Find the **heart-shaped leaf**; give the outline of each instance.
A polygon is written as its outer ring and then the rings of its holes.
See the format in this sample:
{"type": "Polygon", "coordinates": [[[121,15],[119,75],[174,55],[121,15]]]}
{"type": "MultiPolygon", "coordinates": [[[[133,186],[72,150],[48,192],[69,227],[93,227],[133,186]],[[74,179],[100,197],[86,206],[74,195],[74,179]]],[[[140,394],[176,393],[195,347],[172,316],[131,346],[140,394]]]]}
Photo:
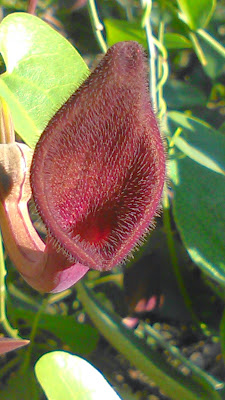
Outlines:
{"type": "Polygon", "coordinates": [[[29,146],[34,147],[41,133],[50,119],[60,107],[81,83],[88,74],[88,69],[81,57],[72,45],[64,38],[47,24],[37,17],[24,13],[13,13],[6,17],[0,25],[0,52],[4,60],[6,67],[6,72],[0,75],[0,94],[6,101],[10,108],[15,126],[16,131],[29,146]]]}
{"type": "Polygon", "coordinates": [[[178,126],[182,127],[182,134],[180,138],[177,142],[179,148],[184,153],[181,157],[178,152],[176,159],[172,161],[173,165],[173,173],[171,177],[174,182],[174,199],[173,208],[175,220],[186,248],[194,262],[215,280],[225,285],[224,242],[225,211],[224,204],[225,182],[224,172],[225,168],[224,150],[225,146],[225,136],[214,130],[202,121],[191,118],[183,114],[174,112],[169,114],[169,120],[174,122],[172,125],[174,129],[178,126]]]}

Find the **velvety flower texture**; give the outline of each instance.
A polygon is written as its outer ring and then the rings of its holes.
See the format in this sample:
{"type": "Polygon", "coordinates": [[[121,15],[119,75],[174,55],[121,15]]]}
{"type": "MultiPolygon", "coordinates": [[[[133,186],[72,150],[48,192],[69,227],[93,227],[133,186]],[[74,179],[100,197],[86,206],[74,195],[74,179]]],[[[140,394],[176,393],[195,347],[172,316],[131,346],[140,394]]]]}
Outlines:
{"type": "Polygon", "coordinates": [[[46,226],[53,245],[63,250],[70,259],[87,267],[99,270],[108,270],[123,261],[147,231],[159,206],[165,179],[165,157],[163,143],[151,104],[148,88],[146,59],[143,49],[138,43],[132,41],[118,43],[111,47],[95,70],[54,116],[43,133],[35,149],[31,169],[31,183],[33,195],[39,213],[46,226]]]}

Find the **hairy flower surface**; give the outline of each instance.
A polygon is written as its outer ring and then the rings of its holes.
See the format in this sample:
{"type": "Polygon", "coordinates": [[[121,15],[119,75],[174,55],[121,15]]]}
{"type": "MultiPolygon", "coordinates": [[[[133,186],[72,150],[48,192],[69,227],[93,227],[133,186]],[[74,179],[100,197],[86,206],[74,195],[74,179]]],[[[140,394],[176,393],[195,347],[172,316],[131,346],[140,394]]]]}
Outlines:
{"type": "Polygon", "coordinates": [[[31,183],[33,195],[37,208],[55,244],[76,261],[90,268],[101,270],[108,270],[122,261],[130,252],[148,230],[159,205],[165,180],[165,159],[163,143],[151,104],[148,89],[146,59],[143,49],[137,42],[119,42],[111,47],[95,70],[54,116],[43,133],[35,149],[31,170],[31,183]]]}

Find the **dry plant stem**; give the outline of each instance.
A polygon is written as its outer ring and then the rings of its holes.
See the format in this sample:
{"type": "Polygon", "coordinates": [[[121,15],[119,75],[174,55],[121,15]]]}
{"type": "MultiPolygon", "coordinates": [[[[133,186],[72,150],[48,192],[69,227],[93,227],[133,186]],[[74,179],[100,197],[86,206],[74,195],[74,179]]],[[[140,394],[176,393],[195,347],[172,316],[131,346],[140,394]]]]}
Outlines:
{"type": "Polygon", "coordinates": [[[31,14],[35,15],[35,12],[38,0],[28,0],[27,12],[31,14]]]}

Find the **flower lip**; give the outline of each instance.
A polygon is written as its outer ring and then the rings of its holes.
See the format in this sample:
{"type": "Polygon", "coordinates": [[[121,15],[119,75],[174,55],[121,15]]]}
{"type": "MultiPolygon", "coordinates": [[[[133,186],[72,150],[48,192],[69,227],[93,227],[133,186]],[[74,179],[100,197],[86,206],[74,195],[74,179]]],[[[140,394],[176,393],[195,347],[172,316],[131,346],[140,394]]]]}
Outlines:
{"type": "Polygon", "coordinates": [[[36,146],[31,169],[31,183],[34,199],[41,217],[51,235],[60,247],[81,263],[91,268],[102,270],[106,270],[121,262],[130,252],[148,230],[160,202],[165,178],[165,158],[162,140],[149,99],[145,54],[141,46],[135,42],[121,42],[111,47],[96,69],[55,115],[49,123],[36,146]]]}

